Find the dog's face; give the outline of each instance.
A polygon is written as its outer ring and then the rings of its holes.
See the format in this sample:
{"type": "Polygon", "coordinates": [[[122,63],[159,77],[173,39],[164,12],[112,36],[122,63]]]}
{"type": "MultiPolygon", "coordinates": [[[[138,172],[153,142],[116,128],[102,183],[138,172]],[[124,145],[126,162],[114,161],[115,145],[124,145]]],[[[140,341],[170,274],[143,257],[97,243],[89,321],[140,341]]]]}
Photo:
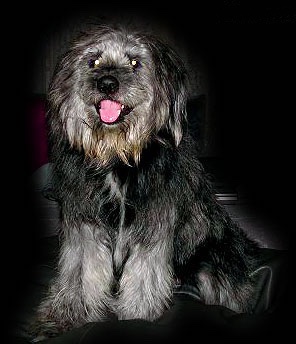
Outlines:
{"type": "Polygon", "coordinates": [[[101,163],[107,163],[116,156],[127,162],[131,158],[138,163],[143,148],[152,137],[156,138],[160,131],[170,134],[174,140],[175,144],[179,144],[182,134],[182,122],[185,117],[186,89],[186,74],[182,62],[172,50],[154,38],[146,35],[128,33],[124,31],[102,27],[95,31],[88,33],[78,40],[62,60],[51,84],[49,95],[49,112],[51,120],[60,122],[54,128],[61,127],[73,147],[84,150],[85,154],[93,158],[97,158],[101,163]]]}
{"type": "Polygon", "coordinates": [[[80,94],[85,103],[90,106],[91,111],[95,109],[98,115],[97,120],[102,123],[105,130],[110,130],[110,126],[121,126],[121,123],[131,125],[138,120],[139,114],[146,113],[152,105],[153,93],[153,84],[152,61],[149,50],[138,39],[113,32],[108,32],[98,37],[92,37],[94,40],[92,47],[87,47],[83,54],[86,54],[81,65],[83,71],[80,75],[80,94]]]}

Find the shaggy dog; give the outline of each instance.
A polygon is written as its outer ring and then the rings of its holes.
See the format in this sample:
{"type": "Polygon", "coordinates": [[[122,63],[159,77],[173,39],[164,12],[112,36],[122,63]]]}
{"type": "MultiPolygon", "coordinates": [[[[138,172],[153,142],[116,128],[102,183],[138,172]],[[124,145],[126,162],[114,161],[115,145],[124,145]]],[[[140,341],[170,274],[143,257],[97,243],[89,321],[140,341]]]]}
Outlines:
{"type": "Polygon", "coordinates": [[[58,65],[49,89],[47,118],[51,159],[53,166],[54,191],[61,204],[61,238],[62,242],[57,275],[37,312],[37,326],[39,338],[51,336],[89,322],[106,320],[110,315],[119,319],[143,319],[151,321],[158,319],[171,304],[173,293],[177,285],[192,285],[200,300],[206,304],[223,305],[237,312],[252,311],[253,272],[256,265],[257,247],[231,219],[217,201],[198,158],[197,149],[186,128],[187,75],[182,61],[173,50],[157,39],[146,34],[130,33],[121,29],[99,27],[77,40],[58,65]]]}

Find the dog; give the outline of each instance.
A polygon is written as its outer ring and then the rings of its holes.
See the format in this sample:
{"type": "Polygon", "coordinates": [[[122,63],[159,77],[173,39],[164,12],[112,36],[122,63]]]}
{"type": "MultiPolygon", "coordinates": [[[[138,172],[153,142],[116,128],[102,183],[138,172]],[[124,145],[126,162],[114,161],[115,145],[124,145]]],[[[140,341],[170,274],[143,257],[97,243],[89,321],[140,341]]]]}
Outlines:
{"type": "Polygon", "coordinates": [[[258,245],[245,234],[216,200],[210,181],[198,158],[198,149],[187,128],[186,109],[188,94],[188,75],[181,59],[172,48],[151,35],[104,26],[100,26],[83,34],[72,46],[59,62],[49,88],[47,118],[50,157],[53,167],[53,189],[61,208],[61,248],[57,269],[57,275],[37,310],[38,338],[51,337],[90,322],[103,321],[115,316],[117,320],[136,319],[155,321],[171,306],[174,292],[180,285],[193,285],[200,301],[206,304],[226,306],[236,312],[251,312],[254,305],[254,271],[257,263],[258,245]]]}

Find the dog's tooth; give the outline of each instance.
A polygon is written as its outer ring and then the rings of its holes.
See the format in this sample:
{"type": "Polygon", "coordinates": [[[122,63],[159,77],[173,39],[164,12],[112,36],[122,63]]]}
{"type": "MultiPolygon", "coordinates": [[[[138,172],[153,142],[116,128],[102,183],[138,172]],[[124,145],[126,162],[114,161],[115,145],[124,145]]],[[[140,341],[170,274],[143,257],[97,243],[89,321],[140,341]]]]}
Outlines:
{"type": "Polygon", "coordinates": [[[122,111],[123,110],[125,106],[122,104],[121,107],[122,111]]]}

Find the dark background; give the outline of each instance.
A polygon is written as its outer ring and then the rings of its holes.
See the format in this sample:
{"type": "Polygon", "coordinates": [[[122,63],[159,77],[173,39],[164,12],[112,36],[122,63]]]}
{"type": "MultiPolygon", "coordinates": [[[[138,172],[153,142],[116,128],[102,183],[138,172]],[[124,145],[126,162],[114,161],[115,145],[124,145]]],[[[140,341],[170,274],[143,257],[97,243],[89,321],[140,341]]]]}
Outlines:
{"type": "MultiPolygon", "coordinates": [[[[263,209],[272,219],[280,224],[286,236],[292,237],[292,227],[295,176],[292,171],[294,157],[295,77],[295,7],[292,2],[282,1],[276,4],[265,1],[258,2],[222,1],[220,5],[204,6],[197,4],[187,5],[181,2],[169,5],[153,4],[145,6],[139,2],[133,2],[133,6],[112,4],[109,13],[123,12],[145,17],[150,16],[153,21],[159,21],[190,50],[191,55],[195,55],[203,61],[203,72],[207,79],[206,88],[200,93],[205,93],[208,101],[208,126],[203,145],[211,148],[203,152],[206,157],[221,158],[229,170],[244,183],[253,200],[254,205],[263,209]]],[[[87,4],[83,7],[73,4],[65,5],[43,2],[30,7],[17,6],[10,11],[10,20],[3,35],[8,35],[6,50],[2,54],[2,73],[5,77],[5,95],[2,100],[3,120],[2,151],[5,157],[4,172],[5,205],[3,218],[5,238],[2,242],[2,249],[8,295],[7,300],[9,304],[21,296],[20,282],[29,277],[30,267],[39,253],[35,246],[36,232],[27,184],[29,152],[26,148],[26,118],[23,111],[32,95],[32,81],[36,76],[35,63],[46,39],[52,30],[58,30],[67,18],[89,10],[100,11],[100,3],[87,4]]]]}

